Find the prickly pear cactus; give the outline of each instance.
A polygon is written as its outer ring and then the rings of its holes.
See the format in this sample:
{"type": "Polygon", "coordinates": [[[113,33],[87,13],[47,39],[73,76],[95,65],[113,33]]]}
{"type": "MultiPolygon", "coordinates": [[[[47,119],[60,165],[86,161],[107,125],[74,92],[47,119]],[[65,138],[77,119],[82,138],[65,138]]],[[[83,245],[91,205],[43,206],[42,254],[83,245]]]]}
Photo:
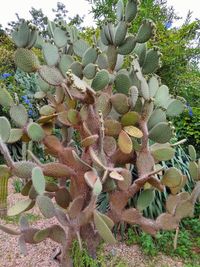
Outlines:
{"type": "MultiPolygon", "coordinates": [[[[4,156],[10,173],[28,181],[21,192],[28,198],[17,203],[7,211],[9,215],[21,214],[37,205],[45,218],[55,217],[59,223],[46,229],[37,229],[30,227],[22,215],[20,222],[20,231],[15,231],[0,225],[0,229],[10,234],[19,235],[19,242],[22,252],[26,253],[26,243],[37,243],[49,238],[60,244],[61,250],[58,260],[61,266],[74,266],[69,253],[73,240],[77,238],[81,247],[84,240],[91,255],[95,256],[96,247],[101,238],[108,243],[116,243],[112,230],[114,224],[121,222],[139,225],[143,231],[154,235],[161,229],[171,230],[177,228],[181,219],[193,214],[194,205],[200,193],[200,182],[197,181],[196,186],[191,195],[181,191],[188,179],[177,169],[173,167],[163,170],[157,163],[174,158],[174,148],[170,141],[174,134],[174,127],[170,121],[171,117],[178,116],[185,109],[185,99],[171,96],[168,89],[154,73],[160,66],[160,53],[157,47],[147,48],[147,42],[155,33],[154,22],[145,19],[135,35],[129,35],[128,30],[136,15],[139,4],[138,0],[129,0],[126,6],[119,0],[117,7],[117,21],[113,24],[108,22],[101,28],[99,39],[95,38],[92,46],[79,37],[78,31],[63,22],[58,24],[48,21],[49,41],[45,42],[35,29],[24,21],[13,35],[13,40],[16,45],[15,62],[17,67],[27,72],[37,72],[39,90],[35,97],[45,99],[47,104],[39,108],[40,118],[35,122],[31,121],[24,106],[15,102],[4,88],[0,93],[0,104],[10,109],[11,124],[5,117],[0,118],[0,151],[4,156]],[[43,143],[46,152],[53,160],[49,163],[41,163],[33,153],[29,150],[29,161],[14,162],[10,156],[6,145],[20,140],[43,143]],[[166,212],[154,220],[143,217],[142,212],[153,200],[156,189],[161,191],[167,186],[171,192],[166,202],[166,212]],[[106,192],[109,200],[109,209],[106,215],[101,213],[95,207],[100,192],[106,192]],[[141,191],[135,207],[126,209],[128,200],[141,191]],[[34,45],[42,50],[43,60],[41,63],[31,49],[34,45]],[[57,178],[58,184],[46,182],[44,175],[57,178]],[[131,172],[133,164],[137,169],[138,177],[133,182],[131,172]],[[123,63],[129,57],[129,68],[125,69],[123,63]],[[59,129],[61,138],[55,136],[55,129],[59,129]]],[[[191,162],[189,167],[192,177],[196,180],[200,179],[200,166],[196,163],[195,148],[190,147],[191,162]]]]}

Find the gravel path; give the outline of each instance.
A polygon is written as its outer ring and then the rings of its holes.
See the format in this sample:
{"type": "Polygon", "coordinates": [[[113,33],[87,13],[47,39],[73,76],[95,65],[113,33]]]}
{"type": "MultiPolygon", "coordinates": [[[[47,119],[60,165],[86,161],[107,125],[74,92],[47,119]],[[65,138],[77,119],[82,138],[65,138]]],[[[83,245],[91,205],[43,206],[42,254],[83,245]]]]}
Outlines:
{"type": "MultiPolygon", "coordinates": [[[[27,244],[28,251],[28,255],[26,256],[21,255],[19,250],[18,243],[18,237],[9,235],[1,231],[0,234],[0,267],[56,267],[58,266],[54,260],[53,262],[52,256],[54,252],[57,247],[57,244],[48,239],[41,243],[35,245],[31,245],[27,244]]],[[[123,243],[119,243],[113,246],[107,245],[106,244],[104,249],[106,254],[113,255],[113,257],[118,257],[123,261],[127,262],[127,266],[134,267],[182,267],[184,266],[182,262],[163,255],[150,259],[143,254],[140,249],[137,245],[128,246],[123,243]]],[[[46,220],[42,218],[31,224],[41,229],[58,222],[54,219],[46,220]]],[[[9,185],[9,190],[10,192],[8,200],[9,200],[9,206],[11,206],[18,200],[22,198],[21,194],[16,194],[12,193],[13,190],[12,185],[9,185]]],[[[31,212],[37,216],[39,213],[36,206],[31,212]]],[[[108,263],[107,267],[114,267],[113,263],[108,263]]],[[[0,224],[5,224],[5,221],[0,219],[0,224]]],[[[6,224],[7,226],[11,226],[13,228],[17,228],[17,226],[6,224]]]]}

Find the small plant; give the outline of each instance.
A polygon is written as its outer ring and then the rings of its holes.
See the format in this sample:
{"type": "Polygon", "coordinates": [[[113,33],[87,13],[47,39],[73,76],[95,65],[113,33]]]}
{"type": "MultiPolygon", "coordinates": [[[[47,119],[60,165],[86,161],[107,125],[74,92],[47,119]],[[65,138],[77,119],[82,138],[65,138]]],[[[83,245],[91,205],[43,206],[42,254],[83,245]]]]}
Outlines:
{"type": "Polygon", "coordinates": [[[128,245],[132,245],[138,243],[138,236],[133,229],[129,227],[127,231],[127,235],[126,244],[128,245]]]}
{"type": "Polygon", "coordinates": [[[15,193],[20,193],[23,187],[23,185],[22,181],[18,178],[14,179],[12,184],[14,188],[15,193]]]}
{"type": "Polygon", "coordinates": [[[157,255],[157,254],[159,250],[157,250],[156,245],[151,235],[144,233],[142,233],[139,240],[139,245],[140,243],[143,252],[148,255],[153,256],[157,255]]]}
{"type": "MultiPolygon", "coordinates": [[[[14,230],[0,224],[0,229],[8,233],[19,236],[19,244],[23,253],[27,254],[26,243],[36,244],[48,238],[60,244],[61,249],[56,258],[61,267],[73,267],[73,261],[70,253],[74,240],[78,241],[81,250],[85,243],[91,256],[96,257],[96,249],[102,238],[106,243],[115,244],[116,240],[112,232],[114,225],[132,224],[137,225],[145,232],[154,237],[161,230],[176,230],[183,218],[193,216],[194,207],[200,193],[199,167],[194,147],[190,147],[191,162],[189,168],[196,185],[191,193],[181,192],[188,178],[177,167],[162,168],[158,162],[172,159],[175,153],[174,146],[170,142],[175,132],[170,118],[178,116],[184,111],[186,102],[183,98],[170,96],[169,89],[154,73],[159,68],[161,55],[157,47],[148,49],[147,43],[155,34],[154,22],[145,18],[135,35],[129,34],[128,30],[136,16],[139,4],[139,0],[128,0],[125,6],[123,1],[119,0],[117,6],[117,19],[115,23],[106,22],[100,30],[100,38],[95,37],[92,46],[80,37],[77,28],[68,25],[63,21],[56,23],[48,21],[49,40],[45,42],[38,33],[36,28],[25,21],[21,21],[18,29],[13,32],[12,37],[17,47],[14,58],[16,66],[27,73],[35,73],[40,90],[35,93],[34,97],[45,102],[39,109],[40,117],[35,122],[31,119],[24,105],[18,103],[4,87],[0,91],[0,105],[8,108],[11,122],[5,117],[0,117],[0,151],[4,156],[7,166],[7,172],[27,181],[20,193],[27,197],[8,210],[8,215],[17,215],[32,209],[34,205],[38,206],[43,216],[49,219],[54,217],[58,223],[43,229],[30,227],[27,220],[22,214],[19,222],[20,230],[14,230]],[[10,155],[7,145],[21,140],[25,142],[41,143],[44,149],[44,154],[48,156],[48,163],[37,158],[32,151],[28,151],[29,160],[14,161],[10,155]],[[166,200],[166,211],[153,220],[143,216],[142,211],[152,203],[156,190],[163,191],[166,186],[171,193],[166,200]],[[105,215],[97,210],[98,197],[102,192],[108,194],[109,208],[105,215]],[[42,64],[32,49],[33,45],[41,49],[43,57],[42,64]],[[128,200],[135,196],[140,192],[134,208],[127,208],[128,200]],[[131,172],[133,165],[137,167],[137,175],[133,180],[131,172]],[[45,180],[45,175],[58,180],[57,184],[45,180]],[[130,64],[124,69],[126,59],[130,57],[130,64]]],[[[142,234],[147,243],[147,250],[155,251],[151,236],[142,234]]]]}
{"type": "Polygon", "coordinates": [[[98,261],[93,259],[88,253],[86,249],[84,247],[81,251],[79,245],[77,241],[74,241],[73,244],[71,251],[72,259],[73,259],[73,263],[74,267],[97,267],[99,266],[98,261]]]}

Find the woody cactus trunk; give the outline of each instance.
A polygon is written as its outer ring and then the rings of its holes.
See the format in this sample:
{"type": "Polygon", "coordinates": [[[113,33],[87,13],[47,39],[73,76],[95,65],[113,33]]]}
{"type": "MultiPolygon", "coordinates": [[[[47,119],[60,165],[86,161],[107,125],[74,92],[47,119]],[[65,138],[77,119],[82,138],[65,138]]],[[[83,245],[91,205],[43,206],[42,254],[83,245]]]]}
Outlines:
{"type": "MultiPolygon", "coordinates": [[[[23,215],[20,220],[20,229],[16,231],[1,225],[0,229],[10,234],[19,235],[19,244],[22,252],[26,254],[26,243],[37,243],[49,238],[60,244],[61,252],[56,256],[60,266],[74,266],[69,252],[74,239],[78,239],[80,246],[85,243],[91,255],[95,258],[96,248],[102,238],[105,242],[112,243],[116,242],[112,232],[113,225],[120,222],[139,225],[145,232],[155,235],[161,229],[172,230],[177,228],[181,219],[193,214],[194,205],[200,193],[200,182],[197,181],[196,186],[192,193],[180,192],[188,178],[174,167],[164,170],[158,166],[159,161],[168,160],[174,156],[174,147],[169,143],[174,134],[174,128],[169,120],[172,116],[177,116],[185,109],[185,100],[179,97],[174,98],[169,93],[168,87],[162,84],[154,73],[160,66],[160,54],[158,48],[154,47],[149,49],[147,45],[148,40],[155,34],[154,23],[145,19],[135,35],[129,34],[128,30],[137,14],[138,0],[129,0],[126,5],[120,0],[117,5],[117,20],[115,24],[108,22],[101,28],[99,38],[95,37],[92,47],[80,37],[76,27],[70,27],[63,21],[57,24],[48,21],[49,41],[44,41],[33,26],[24,21],[11,36],[16,45],[15,60],[16,66],[26,72],[37,72],[40,90],[34,95],[38,99],[45,99],[49,103],[40,108],[41,117],[35,122],[31,121],[24,106],[15,102],[3,87],[0,92],[0,104],[10,109],[10,117],[14,129],[6,117],[0,117],[0,151],[4,156],[10,173],[28,181],[20,193],[28,198],[20,201],[8,210],[8,215],[21,214],[37,205],[44,217],[57,219],[58,223],[45,229],[31,228],[23,215]],[[44,145],[45,153],[51,156],[52,162],[42,164],[33,153],[29,152],[30,161],[14,162],[9,155],[6,143],[13,143],[19,140],[36,142],[44,145]],[[156,190],[162,191],[165,186],[171,191],[166,204],[166,211],[155,220],[145,218],[141,213],[152,201],[156,190]],[[106,215],[101,213],[95,207],[100,192],[106,192],[109,199],[109,209],[106,215]],[[128,200],[141,191],[135,207],[126,209],[128,200]],[[42,50],[43,60],[41,64],[31,49],[34,46],[42,50]],[[133,165],[137,167],[138,178],[133,181],[131,171],[133,165]],[[58,179],[56,185],[45,180],[44,175],[58,179]],[[61,129],[59,137],[55,136],[55,130],[61,129]],[[124,61],[131,63],[124,69],[124,61]]],[[[190,168],[195,168],[196,181],[199,177],[199,166],[195,161],[190,168]]]]}

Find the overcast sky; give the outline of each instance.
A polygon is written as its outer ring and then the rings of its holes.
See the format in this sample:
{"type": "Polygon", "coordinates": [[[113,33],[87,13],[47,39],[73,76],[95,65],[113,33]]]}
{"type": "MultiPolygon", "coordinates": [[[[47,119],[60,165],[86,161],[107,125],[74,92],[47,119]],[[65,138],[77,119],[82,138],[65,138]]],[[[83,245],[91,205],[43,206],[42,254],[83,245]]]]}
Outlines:
{"type": "MultiPolygon", "coordinates": [[[[37,9],[41,8],[44,14],[48,16],[50,19],[53,17],[52,8],[56,8],[56,4],[59,0],[5,0],[2,4],[0,10],[0,22],[5,28],[8,22],[16,19],[15,13],[18,13],[21,18],[30,19],[29,11],[32,6],[37,9]]],[[[60,2],[65,3],[66,7],[69,12],[69,16],[73,17],[73,15],[78,14],[81,16],[85,15],[84,25],[89,27],[92,23],[92,14],[88,14],[90,9],[90,6],[86,0],[60,0],[60,2]]],[[[193,11],[192,19],[200,18],[200,0],[168,0],[168,4],[174,6],[175,9],[178,15],[185,18],[188,11],[189,10],[193,11]]]]}

